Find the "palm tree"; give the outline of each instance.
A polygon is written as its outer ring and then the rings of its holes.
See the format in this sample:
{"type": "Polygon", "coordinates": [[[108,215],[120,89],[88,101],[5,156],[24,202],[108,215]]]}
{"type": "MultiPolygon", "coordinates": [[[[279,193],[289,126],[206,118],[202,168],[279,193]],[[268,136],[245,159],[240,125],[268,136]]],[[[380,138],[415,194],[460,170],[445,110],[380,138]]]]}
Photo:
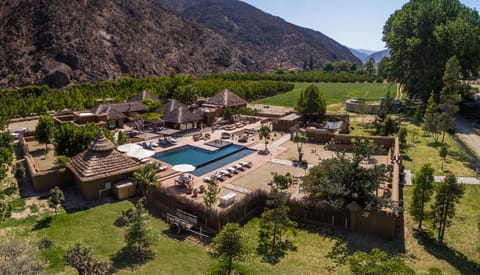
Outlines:
{"type": "Polygon", "coordinates": [[[297,147],[298,155],[298,160],[299,164],[302,160],[303,152],[303,144],[308,141],[308,139],[306,135],[304,133],[296,131],[293,137],[293,142],[296,143],[297,147]]]}
{"type": "Polygon", "coordinates": [[[133,177],[131,179],[136,185],[137,189],[139,189],[142,194],[146,199],[145,200],[145,201],[147,205],[149,187],[159,187],[160,183],[156,174],[156,165],[155,163],[151,163],[146,165],[133,173],[133,177]]]}
{"type": "Polygon", "coordinates": [[[265,153],[268,152],[267,146],[268,142],[269,138],[270,140],[271,131],[270,127],[268,125],[264,125],[260,128],[259,132],[259,136],[260,140],[265,139],[265,153]]]}

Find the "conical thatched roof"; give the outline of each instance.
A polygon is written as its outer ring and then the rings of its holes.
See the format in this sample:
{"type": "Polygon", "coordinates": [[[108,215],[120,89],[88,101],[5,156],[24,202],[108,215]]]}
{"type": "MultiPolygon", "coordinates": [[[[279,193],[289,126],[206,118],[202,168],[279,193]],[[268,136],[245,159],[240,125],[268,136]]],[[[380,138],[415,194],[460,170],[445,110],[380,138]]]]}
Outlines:
{"type": "Polygon", "coordinates": [[[104,179],[121,174],[134,172],[142,166],[136,161],[114,150],[114,144],[105,137],[101,131],[89,146],[89,149],[71,158],[71,159],[67,166],[76,176],[81,182],[88,182],[100,179],[104,179]]]}
{"type": "Polygon", "coordinates": [[[201,118],[193,113],[185,106],[176,109],[170,112],[167,112],[162,119],[163,120],[167,122],[178,124],[182,124],[183,123],[200,121],[202,119],[201,118]]]}
{"type": "Polygon", "coordinates": [[[104,113],[109,109],[107,108],[112,108],[121,113],[136,112],[143,112],[148,110],[148,106],[147,105],[140,102],[129,102],[125,103],[121,103],[103,104],[99,105],[90,111],[96,114],[100,114],[104,113]]]}
{"type": "Polygon", "coordinates": [[[138,94],[138,95],[134,97],[129,99],[128,102],[141,102],[146,99],[150,99],[154,101],[159,101],[161,100],[157,97],[145,91],[143,91],[138,94]]]}
{"type": "Polygon", "coordinates": [[[177,109],[184,107],[186,108],[187,106],[179,101],[175,99],[170,99],[166,104],[162,105],[161,109],[165,110],[165,114],[169,113],[177,109]]]}
{"type": "Polygon", "coordinates": [[[93,141],[89,144],[88,148],[89,150],[99,152],[112,150],[116,147],[115,146],[111,141],[106,138],[102,130],[101,132],[101,129],[93,141]]]}
{"type": "Polygon", "coordinates": [[[235,107],[242,106],[247,104],[247,101],[242,98],[228,89],[224,89],[224,90],[212,97],[207,100],[206,103],[207,104],[211,105],[215,105],[223,107],[235,107]]]}

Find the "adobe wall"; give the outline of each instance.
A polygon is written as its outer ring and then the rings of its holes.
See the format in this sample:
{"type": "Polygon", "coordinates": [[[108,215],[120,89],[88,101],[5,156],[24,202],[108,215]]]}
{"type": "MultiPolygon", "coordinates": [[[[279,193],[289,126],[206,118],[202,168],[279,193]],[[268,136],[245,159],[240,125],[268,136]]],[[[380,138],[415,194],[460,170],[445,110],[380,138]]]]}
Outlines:
{"type": "Polygon", "coordinates": [[[362,99],[349,99],[345,101],[345,107],[346,111],[357,113],[374,114],[378,113],[380,109],[380,103],[378,102],[369,103],[362,99]]]}
{"type": "MultiPolygon", "coordinates": [[[[103,179],[87,182],[83,182],[79,180],[75,175],[73,180],[75,184],[85,197],[90,200],[94,200],[100,198],[99,194],[99,190],[104,190],[106,182],[110,182],[113,189],[113,183],[117,181],[123,180],[128,178],[132,175],[131,171],[130,173],[124,173],[119,175],[113,176],[107,179],[103,179]]],[[[112,189],[108,190],[102,191],[102,197],[106,195],[112,194],[112,189]]]]}

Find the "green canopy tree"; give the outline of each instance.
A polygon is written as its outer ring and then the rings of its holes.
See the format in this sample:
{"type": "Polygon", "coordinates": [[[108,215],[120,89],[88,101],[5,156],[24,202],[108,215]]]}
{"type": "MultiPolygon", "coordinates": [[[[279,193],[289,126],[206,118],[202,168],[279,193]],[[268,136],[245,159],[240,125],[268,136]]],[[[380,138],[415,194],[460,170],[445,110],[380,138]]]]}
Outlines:
{"type": "Polygon", "coordinates": [[[215,258],[220,260],[220,262],[224,264],[225,268],[225,273],[229,275],[233,268],[233,260],[241,260],[247,254],[246,236],[239,225],[235,223],[227,223],[222,229],[215,237],[210,245],[210,255],[215,258]]]}
{"type": "Polygon", "coordinates": [[[460,184],[457,184],[457,180],[454,174],[448,173],[443,182],[438,185],[436,192],[435,201],[432,207],[433,228],[437,230],[438,240],[438,244],[443,244],[444,236],[446,228],[450,226],[452,220],[455,215],[455,206],[464,195],[464,186],[460,184]]]}
{"type": "Polygon", "coordinates": [[[80,243],[75,243],[73,247],[67,250],[63,258],[64,263],[70,266],[76,270],[79,275],[98,274],[108,274],[110,270],[110,263],[94,259],[92,253],[92,249],[87,247],[83,248],[80,243]]]}
{"type": "Polygon", "coordinates": [[[449,58],[456,55],[461,66],[463,77],[477,76],[480,63],[480,19],[477,11],[461,4],[459,0],[411,0],[400,9],[394,12],[386,22],[383,31],[383,40],[391,51],[390,61],[391,65],[390,70],[392,79],[402,84],[411,98],[420,98],[425,104],[433,90],[437,97],[443,86],[442,79],[443,69],[449,58]]]}
{"type": "Polygon", "coordinates": [[[445,135],[447,131],[451,131],[455,129],[454,123],[455,119],[454,113],[458,112],[459,108],[458,104],[460,100],[461,85],[459,79],[461,71],[460,63],[455,55],[447,61],[444,72],[443,79],[444,86],[440,93],[439,104],[438,108],[441,116],[440,130],[443,132],[442,137],[442,144],[444,141],[445,135]]]}
{"type": "Polygon", "coordinates": [[[55,214],[56,216],[58,208],[64,201],[64,194],[60,188],[59,187],[55,187],[51,189],[49,195],[48,203],[51,208],[54,208],[55,214]]]}
{"type": "Polygon", "coordinates": [[[217,197],[218,193],[219,195],[220,189],[216,180],[214,176],[213,175],[207,183],[207,186],[204,197],[203,196],[205,206],[207,206],[207,208],[212,208],[210,207],[214,206],[218,199],[217,197]]]}
{"type": "Polygon", "coordinates": [[[14,238],[5,240],[0,243],[0,256],[2,260],[0,263],[0,274],[42,274],[44,267],[41,261],[37,258],[38,250],[30,244],[20,239],[14,238]]]}
{"type": "Polygon", "coordinates": [[[44,115],[40,116],[39,120],[36,126],[35,133],[34,135],[36,140],[41,144],[45,144],[45,152],[44,150],[45,158],[48,151],[48,144],[52,143],[52,140],[54,136],[55,129],[55,124],[53,118],[49,115],[44,115]]]}
{"type": "Polygon", "coordinates": [[[294,250],[295,247],[291,241],[287,238],[287,233],[292,230],[296,225],[288,216],[289,207],[286,205],[287,199],[286,194],[280,191],[276,188],[272,188],[267,201],[267,205],[268,209],[262,213],[260,222],[259,241],[257,249],[257,253],[262,256],[264,261],[274,264],[279,262],[280,259],[290,250],[294,250]]]}
{"type": "Polygon", "coordinates": [[[322,94],[319,89],[316,85],[310,85],[301,93],[297,102],[296,109],[299,113],[303,115],[310,121],[313,119],[321,119],[325,115],[326,111],[326,102],[322,94]]]}
{"type": "Polygon", "coordinates": [[[413,194],[410,207],[409,208],[410,213],[418,223],[418,227],[421,231],[424,217],[424,212],[425,204],[430,200],[434,190],[434,185],[433,187],[434,179],[434,170],[430,164],[426,163],[416,172],[415,177],[413,184],[413,194]]]}
{"type": "Polygon", "coordinates": [[[387,173],[387,168],[383,165],[375,165],[371,168],[367,168],[361,165],[361,162],[368,159],[376,149],[373,145],[367,142],[357,142],[354,146],[352,157],[347,156],[345,153],[337,153],[335,157],[323,161],[318,165],[310,169],[309,173],[304,179],[301,185],[306,194],[312,199],[317,200],[324,200],[334,207],[338,208],[342,208],[354,201],[363,207],[368,208],[375,209],[382,206],[384,202],[381,197],[376,196],[379,184],[385,180],[387,173]]]}
{"type": "Polygon", "coordinates": [[[143,206],[144,204],[142,200],[139,200],[135,206],[135,213],[132,218],[131,222],[125,234],[125,242],[127,243],[127,247],[132,254],[138,257],[145,257],[153,254],[149,247],[155,242],[154,236],[150,228],[149,221],[149,215],[143,206]]]}
{"type": "Polygon", "coordinates": [[[146,205],[148,201],[149,189],[152,187],[158,187],[160,184],[159,180],[157,176],[157,167],[156,163],[150,163],[134,172],[131,179],[135,184],[137,188],[140,192],[145,198],[146,205]]]}

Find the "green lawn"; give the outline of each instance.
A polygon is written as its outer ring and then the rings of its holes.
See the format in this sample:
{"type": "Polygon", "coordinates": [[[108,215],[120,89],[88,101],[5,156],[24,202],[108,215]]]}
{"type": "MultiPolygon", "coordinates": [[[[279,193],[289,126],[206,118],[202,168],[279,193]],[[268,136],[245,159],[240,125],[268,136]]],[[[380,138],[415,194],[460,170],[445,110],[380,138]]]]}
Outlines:
{"type": "MultiPolygon", "coordinates": [[[[442,170],[442,160],[439,154],[439,146],[435,144],[433,138],[422,130],[420,127],[410,123],[403,125],[408,129],[407,147],[402,153],[403,163],[406,169],[410,169],[414,172],[427,162],[431,163],[435,171],[435,175],[442,175],[446,174],[442,170]],[[414,139],[413,134],[415,130],[418,133],[414,139]]],[[[475,172],[472,168],[468,159],[462,151],[458,147],[450,136],[446,134],[445,141],[446,145],[448,148],[448,155],[445,162],[443,162],[443,167],[445,171],[449,171],[453,173],[457,176],[475,176],[475,172]]]]}
{"type": "MultiPolygon", "coordinates": [[[[379,100],[380,98],[385,96],[389,88],[390,84],[376,83],[295,83],[295,87],[292,91],[252,102],[253,103],[292,107],[296,106],[300,92],[304,90],[309,85],[316,85],[323,94],[326,99],[328,105],[333,104],[343,104],[347,99],[352,98],[364,97],[369,101],[379,100]]],[[[390,88],[392,96],[395,96],[395,85],[390,88]]]]}
{"type": "MultiPolygon", "coordinates": [[[[445,246],[441,247],[429,238],[422,237],[416,232],[417,224],[408,213],[405,213],[406,235],[405,245],[409,259],[408,263],[420,274],[424,274],[432,267],[437,267],[445,274],[477,274],[480,267],[480,206],[479,202],[480,192],[480,186],[476,185],[466,185],[465,194],[456,208],[456,215],[452,222],[452,226],[446,229],[445,238],[445,246]]],[[[407,210],[412,194],[413,187],[409,186],[404,188],[404,196],[407,210]]],[[[428,229],[432,224],[428,219],[424,224],[424,229],[428,229]]],[[[430,204],[426,208],[428,214],[430,210],[430,204]]],[[[435,233],[431,237],[436,238],[435,233]]]]}
{"type": "MultiPolygon", "coordinates": [[[[469,186],[458,210],[458,215],[450,229],[448,229],[446,239],[449,249],[439,248],[432,244],[423,247],[413,236],[411,229],[413,225],[410,218],[406,215],[407,225],[406,254],[402,240],[388,241],[375,237],[339,231],[333,232],[327,229],[319,229],[313,226],[301,226],[296,231],[293,241],[298,250],[290,252],[276,265],[264,264],[254,252],[257,240],[259,221],[256,217],[244,227],[247,233],[251,254],[247,261],[239,264],[247,274],[323,274],[328,273],[349,274],[349,269],[345,261],[346,257],[356,251],[368,251],[375,247],[397,254],[406,255],[407,264],[419,271],[426,271],[430,267],[440,267],[448,274],[458,273],[462,263],[466,266],[471,266],[480,261],[478,243],[471,238],[479,235],[476,225],[480,211],[478,200],[480,193],[480,186],[469,186]],[[467,258],[458,258],[458,252],[467,258]]],[[[45,217],[32,217],[19,221],[10,219],[0,225],[0,229],[8,237],[17,236],[35,242],[45,236],[54,241],[55,248],[48,252],[51,273],[75,274],[71,268],[64,267],[61,259],[66,250],[76,242],[89,246],[98,258],[111,259],[124,245],[123,237],[125,228],[115,226],[114,222],[121,211],[134,206],[128,201],[106,204],[83,211],[72,213],[63,213],[51,218],[45,217]]],[[[118,264],[120,274],[207,274],[215,265],[215,261],[208,256],[206,248],[189,241],[177,241],[163,234],[169,228],[163,220],[152,217],[152,226],[158,241],[153,248],[157,258],[133,269],[123,263],[118,264]]],[[[407,199],[411,194],[411,188],[407,187],[405,193],[407,199]]]]}

